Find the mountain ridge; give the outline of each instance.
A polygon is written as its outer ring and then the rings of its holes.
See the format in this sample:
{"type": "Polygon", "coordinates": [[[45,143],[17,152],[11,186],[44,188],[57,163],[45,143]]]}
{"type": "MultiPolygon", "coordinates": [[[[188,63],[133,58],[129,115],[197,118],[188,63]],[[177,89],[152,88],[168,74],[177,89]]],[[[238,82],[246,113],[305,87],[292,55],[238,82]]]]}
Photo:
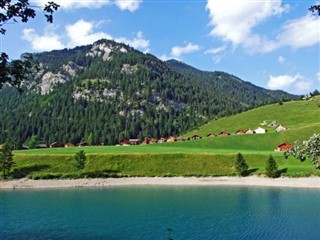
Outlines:
{"type": "Polygon", "coordinates": [[[253,85],[249,87],[241,80],[229,74],[221,73],[213,76],[211,72],[207,73],[200,71],[191,74],[167,62],[162,61],[150,54],[142,53],[127,45],[108,40],[99,40],[93,44],[74,48],[33,54],[34,59],[39,62],[38,68],[31,77],[24,82],[24,94],[19,95],[11,89],[7,87],[0,92],[0,107],[2,111],[0,115],[0,142],[8,141],[19,146],[36,136],[40,142],[49,143],[56,141],[63,143],[70,142],[77,143],[85,140],[91,144],[115,144],[126,138],[164,137],[172,135],[178,135],[202,125],[211,119],[236,113],[269,103],[297,98],[293,95],[264,90],[253,85]]]}

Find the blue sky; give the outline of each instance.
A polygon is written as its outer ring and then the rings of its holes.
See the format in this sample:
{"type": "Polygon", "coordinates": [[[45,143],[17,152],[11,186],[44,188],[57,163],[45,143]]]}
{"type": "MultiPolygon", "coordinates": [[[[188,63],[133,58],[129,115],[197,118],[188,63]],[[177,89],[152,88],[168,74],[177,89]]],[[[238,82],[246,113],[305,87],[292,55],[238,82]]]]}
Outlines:
{"type": "MultiPolygon", "coordinates": [[[[279,89],[298,94],[305,94],[316,89],[320,90],[320,18],[308,12],[308,8],[319,1],[302,0],[298,1],[272,0],[96,0],[54,0],[62,6],[54,15],[54,24],[48,24],[40,11],[35,19],[27,23],[9,24],[5,26],[7,30],[6,35],[1,37],[1,50],[7,52],[12,59],[17,59],[23,52],[39,52],[65,48],[70,48],[81,45],[90,44],[101,38],[107,38],[126,43],[144,52],[148,52],[163,60],[178,59],[199,69],[210,71],[224,71],[230,73],[254,84],[269,89],[279,89]]],[[[42,0],[29,0],[34,5],[40,5],[48,1],[42,0]]]]}

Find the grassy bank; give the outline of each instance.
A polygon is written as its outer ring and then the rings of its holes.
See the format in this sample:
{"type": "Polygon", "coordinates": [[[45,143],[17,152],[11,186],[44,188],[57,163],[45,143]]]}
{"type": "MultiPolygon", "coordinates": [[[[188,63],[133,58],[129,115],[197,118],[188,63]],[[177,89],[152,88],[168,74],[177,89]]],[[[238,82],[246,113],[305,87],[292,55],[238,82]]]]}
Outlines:
{"type": "MultiPolygon", "coordinates": [[[[157,176],[161,177],[182,176],[234,176],[234,163],[236,154],[192,154],[180,153],[172,154],[164,153],[162,154],[87,154],[87,160],[85,168],[81,170],[76,169],[73,155],[64,155],[60,154],[46,155],[34,155],[30,154],[26,155],[20,154],[15,156],[16,166],[11,175],[15,178],[27,177],[34,179],[67,178],[83,178],[106,177],[123,177],[146,176],[150,177],[157,176]]],[[[320,176],[320,171],[314,169],[313,165],[308,161],[301,163],[293,158],[286,159],[281,155],[275,155],[282,176],[300,177],[314,175],[320,176]]],[[[249,166],[249,174],[263,174],[265,170],[265,163],[268,157],[266,154],[243,154],[249,166]]]]}

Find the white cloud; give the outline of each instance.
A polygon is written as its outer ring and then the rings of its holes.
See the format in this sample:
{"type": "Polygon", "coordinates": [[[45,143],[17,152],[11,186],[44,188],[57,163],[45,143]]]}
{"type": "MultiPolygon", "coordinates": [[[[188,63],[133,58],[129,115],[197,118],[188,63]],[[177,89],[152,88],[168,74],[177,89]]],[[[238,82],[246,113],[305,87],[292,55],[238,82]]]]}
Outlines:
{"type": "Polygon", "coordinates": [[[242,0],[208,0],[207,2],[206,9],[209,10],[211,19],[210,23],[213,27],[211,34],[212,36],[219,37],[226,41],[231,41],[235,46],[246,43],[246,41],[255,42],[261,42],[260,36],[252,34],[252,30],[255,26],[264,21],[269,17],[283,13],[287,7],[281,7],[281,1],[266,0],[262,1],[242,0]]]}
{"type": "MultiPolygon", "coordinates": [[[[100,32],[95,30],[99,27],[100,23],[91,22],[80,19],[76,23],[65,26],[65,32],[59,35],[54,32],[53,28],[46,32],[42,35],[37,34],[34,29],[24,29],[22,38],[30,43],[33,50],[38,51],[47,51],[57,49],[67,48],[72,48],[77,46],[91,44],[96,41],[102,39],[114,39],[111,35],[105,32],[100,32]]],[[[145,52],[149,52],[150,41],[144,38],[142,32],[138,32],[135,38],[131,39],[125,38],[124,37],[116,38],[115,41],[125,43],[135,48],[145,52]]]]}
{"type": "Polygon", "coordinates": [[[35,31],[34,29],[28,28],[23,30],[23,34],[22,39],[23,39],[31,43],[32,49],[39,51],[48,51],[54,49],[61,49],[65,47],[62,43],[60,37],[52,32],[47,32],[42,36],[38,35],[35,31]]]}
{"type": "Polygon", "coordinates": [[[98,40],[103,38],[108,39],[112,39],[112,38],[109,34],[102,32],[94,32],[94,29],[100,24],[96,24],[93,22],[89,22],[82,19],[71,25],[68,25],[65,27],[68,40],[68,47],[74,47],[76,46],[90,44],[98,40]]]}
{"type": "Polygon", "coordinates": [[[306,15],[300,18],[290,20],[283,25],[278,31],[277,36],[273,39],[268,38],[268,36],[262,36],[253,31],[255,27],[273,17],[287,11],[289,7],[286,5],[282,6],[282,1],[265,0],[263,1],[241,0],[234,1],[232,0],[208,0],[206,8],[209,12],[210,18],[210,24],[213,28],[211,32],[211,36],[220,38],[225,41],[232,43],[234,47],[242,46],[249,52],[260,52],[265,53],[273,51],[281,47],[290,47],[294,49],[308,47],[320,43],[320,21],[318,16],[314,16],[306,11],[306,15]]]}
{"type": "Polygon", "coordinates": [[[185,46],[174,46],[171,51],[171,53],[172,57],[177,58],[179,58],[181,55],[194,52],[200,50],[200,46],[192,43],[189,43],[185,46]]]}
{"type": "Polygon", "coordinates": [[[274,90],[278,89],[282,89],[286,88],[290,86],[296,81],[303,78],[302,77],[302,76],[298,74],[294,76],[285,75],[273,76],[271,75],[269,78],[268,86],[270,89],[274,89],[274,90]]]}
{"type": "Polygon", "coordinates": [[[280,63],[284,63],[286,60],[283,56],[279,56],[278,59],[279,64],[280,63]]]}
{"type": "Polygon", "coordinates": [[[135,38],[131,39],[123,38],[116,38],[115,41],[120,42],[122,42],[129,45],[134,48],[138,49],[144,52],[149,52],[150,41],[143,38],[143,36],[142,32],[138,32],[135,38]]]}
{"type": "Polygon", "coordinates": [[[221,47],[209,49],[205,51],[205,54],[213,54],[214,55],[224,51],[226,47],[225,46],[221,46],[221,47]]]}
{"type": "MultiPolygon", "coordinates": [[[[54,0],[53,2],[57,3],[62,9],[66,9],[68,10],[76,8],[99,8],[106,5],[108,5],[112,2],[109,0],[54,0]]],[[[38,5],[43,6],[49,2],[48,0],[31,0],[38,5]]]]}
{"type": "Polygon", "coordinates": [[[311,90],[312,86],[312,82],[305,79],[302,75],[298,74],[297,74],[293,76],[288,75],[270,76],[269,79],[267,86],[271,89],[274,90],[282,90],[295,93],[297,94],[306,93],[306,92],[311,90]]]}
{"type": "Polygon", "coordinates": [[[317,80],[320,81],[320,72],[319,72],[315,75],[317,76],[317,80]]]}
{"type": "Polygon", "coordinates": [[[115,4],[122,10],[128,10],[132,12],[136,11],[139,7],[142,2],[142,0],[115,0],[115,4]]]}
{"type": "MultiPolygon", "coordinates": [[[[142,0],[54,0],[54,2],[61,6],[59,8],[69,10],[82,8],[86,8],[95,9],[100,8],[104,6],[110,5],[113,3],[120,9],[123,11],[126,10],[133,12],[137,10],[142,2],[142,0]]],[[[50,1],[48,0],[32,0],[31,2],[43,7],[44,6],[50,1]]]]}
{"type": "Polygon", "coordinates": [[[276,43],[277,47],[285,46],[289,46],[296,49],[306,47],[312,46],[320,42],[320,22],[319,17],[315,16],[311,14],[307,14],[307,15],[301,18],[295,19],[288,22],[282,27],[281,33],[277,36],[276,40],[277,44],[276,43]]]}

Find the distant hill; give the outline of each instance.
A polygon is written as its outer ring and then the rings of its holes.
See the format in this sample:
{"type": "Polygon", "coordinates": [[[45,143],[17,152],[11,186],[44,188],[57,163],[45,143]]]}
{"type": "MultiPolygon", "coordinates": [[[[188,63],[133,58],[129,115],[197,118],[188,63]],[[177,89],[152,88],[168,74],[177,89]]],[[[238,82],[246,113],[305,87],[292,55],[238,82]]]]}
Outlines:
{"type": "Polygon", "coordinates": [[[269,90],[256,86],[249,82],[244,81],[237,77],[233,75],[224,72],[218,71],[213,72],[203,71],[199,70],[180,61],[174,60],[170,60],[166,62],[169,66],[183,74],[188,77],[192,79],[196,79],[200,82],[205,82],[209,86],[210,90],[215,92],[219,97],[221,99],[227,99],[230,101],[236,100],[235,104],[241,104],[248,107],[253,106],[260,106],[265,104],[267,99],[269,103],[274,101],[271,99],[280,99],[284,100],[297,99],[296,97],[287,93],[283,91],[277,90],[269,90]],[[232,96],[242,96],[239,98],[232,96]]]}
{"type": "Polygon", "coordinates": [[[17,148],[33,139],[40,143],[49,144],[56,141],[63,143],[72,143],[87,142],[94,145],[119,143],[124,138],[166,137],[172,135],[179,135],[201,126],[209,120],[245,111],[266,104],[296,98],[296,96],[283,92],[266,90],[243,81],[236,77],[226,73],[216,72],[202,72],[180,62],[174,61],[164,62],[149,54],[145,54],[123,44],[107,40],[99,40],[93,44],[74,48],[41,53],[31,54],[38,63],[29,79],[24,82],[24,92],[21,96],[10,87],[5,87],[0,93],[0,142],[10,142],[17,148]]]}

